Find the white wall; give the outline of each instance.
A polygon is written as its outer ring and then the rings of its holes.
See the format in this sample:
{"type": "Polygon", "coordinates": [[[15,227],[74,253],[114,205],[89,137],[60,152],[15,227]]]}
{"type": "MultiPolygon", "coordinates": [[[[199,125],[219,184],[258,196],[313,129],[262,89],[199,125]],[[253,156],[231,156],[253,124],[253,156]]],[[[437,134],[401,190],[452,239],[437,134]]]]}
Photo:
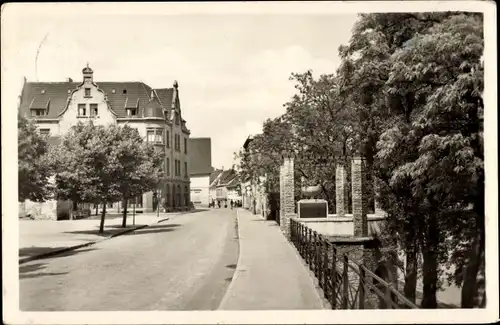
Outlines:
{"type": "Polygon", "coordinates": [[[201,176],[191,176],[190,179],[191,184],[190,185],[190,198],[191,202],[193,202],[195,206],[208,206],[209,200],[209,175],[205,175],[201,176]]]}
{"type": "Polygon", "coordinates": [[[58,136],[60,135],[59,128],[59,124],[54,122],[45,121],[41,119],[42,120],[37,120],[37,128],[40,129],[49,129],[50,136],[58,136]]]}
{"type": "Polygon", "coordinates": [[[98,104],[98,116],[92,119],[96,125],[105,125],[114,124],[116,120],[110,109],[109,109],[103,92],[99,91],[95,85],[91,83],[86,83],[73,93],[67,109],[61,117],[59,124],[59,134],[62,135],[68,132],[69,129],[80,121],[84,122],[90,120],[90,104],[98,104]],[[78,104],[86,104],[86,113],[87,117],[78,117],[78,104]],[[91,96],[87,98],[85,95],[85,88],[91,88],[91,96]]]}

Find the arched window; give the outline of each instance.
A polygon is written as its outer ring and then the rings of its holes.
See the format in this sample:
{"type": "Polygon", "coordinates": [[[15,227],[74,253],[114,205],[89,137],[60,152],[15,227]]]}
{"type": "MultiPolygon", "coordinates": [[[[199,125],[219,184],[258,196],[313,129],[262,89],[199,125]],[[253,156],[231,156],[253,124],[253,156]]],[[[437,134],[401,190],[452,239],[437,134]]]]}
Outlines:
{"type": "Polygon", "coordinates": [[[185,186],[184,193],[185,202],[185,206],[189,206],[190,204],[189,195],[190,193],[188,192],[188,188],[189,187],[185,186]]]}

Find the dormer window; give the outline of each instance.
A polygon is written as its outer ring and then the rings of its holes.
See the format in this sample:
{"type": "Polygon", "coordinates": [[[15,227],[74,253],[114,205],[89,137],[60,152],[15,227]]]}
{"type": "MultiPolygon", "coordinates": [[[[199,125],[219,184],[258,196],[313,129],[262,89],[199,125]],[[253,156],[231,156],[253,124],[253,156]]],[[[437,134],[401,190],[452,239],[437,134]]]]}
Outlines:
{"type": "Polygon", "coordinates": [[[137,114],[137,110],[135,109],[127,109],[127,116],[136,116],[137,114]]]}
{"type": "Polygon", "coordinates": [[[127,90],[125,89],[123,89],[123,94],[127,94],[127,90]]]}
{"type": "Polygon", "coordinates": [[[89,88],[85,88],[85,97],[91,97],[91,89],[89,88]]]}
{"type": "Polygon", "coordinates": [[[45,89],[42,89],[41,92],[41,94],[44,94],[45,93],[45,89]]]}
{"type": "Polygon", "coordinates": [[[45,116],[46,114],[46,110],[44,109],[31,109],[31,115],[32,117],[39,116],[45,116]]]}
{"type": "Polygon", "coordinates": [[[115,89],[112,89],[112,92],[113,94],[117,92],[116,91],[115,89]]]}

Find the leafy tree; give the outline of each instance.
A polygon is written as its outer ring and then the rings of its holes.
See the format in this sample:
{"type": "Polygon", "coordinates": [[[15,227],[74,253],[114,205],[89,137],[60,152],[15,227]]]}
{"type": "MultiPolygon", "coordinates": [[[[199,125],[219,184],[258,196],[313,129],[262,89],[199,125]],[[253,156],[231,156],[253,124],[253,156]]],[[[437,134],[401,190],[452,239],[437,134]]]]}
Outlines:
{"type": "Polygon", "coordinates": [[[136,129],[131,128],[127,126],[121,127],[113,127],[118,134],[118,140],[114,147],[113,153],[118,161],[121,170],[117,171],[118,191],[121,193],[123,201],[123,215],[122,226],[126,228],[127,212],[127,206],[128,200],[136,197],[141,194],[155,189],[160,181],[160,167],[163,161],[163,157],[158,150],[155,150],[154,146],[143,141],[136,129]]]}
{"type": "Polygon", "coordinates": [[[424,283],[423,308],[437,308],[436,291],[441,285],[443,266],[454,266],[455,272],[448,277],[462,287],[462,307],[485,305],[484,283],[481,279],[484,266],[484,167],[482,114],[483,67],[481,60],[483,48],[482,15],[472,13],[440,12],[436,13],[390,13],[362,14],[355,26],[349,43],[339,49],[342,62],[336,75],[325,75],[315,80],[310,72],[292,75],[298,93],[285,105],[286,113],[276,119],[266,121],[262,132],[250,145],[250,152],[241,152],[241,173],[246,177],[268,174],[268,181],[278,183],[278,171],[284,155],[294,155],[297,172],[312,181],[321,183],[325,196],[334,198],[334,186],[326,186],[334,177],[335,164],[355,154],[361,154],[367,159],[368,171],[377,189],[377,197],[388,216],[383,240],[391,247],[404,249],[406,257],[405,295],[415,302],[417,274],[422,271],[424,283]],[[328,165],[325,171],[318,167],[328,165]]]}
{"type": "Polygon", "coordinates": [[[30,121],[18,114],[18,179],[19,183],[18,192],[18,202],[24,202],[25,200],[40,201],[44,201],[50,197],[50,189],[49,182],[50,170],[45,156],[48,150],[46,137],[38,133],[36,126],[33,121],[30,121]]]}
{"type": "Polygon", "coordinates": [[[55,177],[57,188],[56,192],[59,198],[75,200],[82,202],[89,202],[102,203],[103,207],[99,231],[103,233],[107,203],[133,197],[153,187],[157,181],[160,159],[152,146],[142,142],[136,131],[127,127],[123,128],[113,125],[107,127],[95,125],[91,122],[85,124],[81,123],[73,126],[63,138],[61,144],[52,151],[53,162],[56,173],[55,177]]]}
{"type": "Polygon", "coordinates": [[[477,290],[474,290],[481,257],[484,251],[484,168],[482,118],[483,67],[480,61],[483,51],[482,17],[477,15],[458,14],[450,16],[435,24],[424,33],[418,34],[393,55],[392,71],[388,82],[391,92],[409,88],[419,106],[419,111],[412,120],[411,131],[408,136],[417,142],[418,157],[396,169],[393,175],[393,182],[411,177],[412,195],[421,201],[420,206],[427,209],[422,247],[424,259],[424,299],[421,305],[435,309],[437,303],[435,298],[440,260],[446,260],[447,252],[453,247],[447,247],[444,240],[449,237],[456,238],[463,236],[462,231],[456,232],[457,219],[450,217],[449,211],[466,210],[471,204],[475,213],[473,231],[477,235],[467,239],[473,242],[466,271],[467,275],[463,284],[462,307],[472,307],[477,290]]]}

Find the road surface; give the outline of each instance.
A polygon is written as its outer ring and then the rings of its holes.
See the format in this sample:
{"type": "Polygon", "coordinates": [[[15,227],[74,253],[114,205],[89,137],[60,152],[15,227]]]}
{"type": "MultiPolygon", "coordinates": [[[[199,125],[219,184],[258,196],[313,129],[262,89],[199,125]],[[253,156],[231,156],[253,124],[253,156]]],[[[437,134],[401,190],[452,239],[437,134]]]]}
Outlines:
{"type": "Polygon", "coordinates": [[[20,266],[20,306],[22,311],[106,311],[189,310],[213,310],[217,309],[233,276],[238,258],[238,242],[236,228],[236,214],[234,210],[226,209],[217,209],[176,216],[165,222],[85,248],[48,259],[34,261],[20,266]]]}

